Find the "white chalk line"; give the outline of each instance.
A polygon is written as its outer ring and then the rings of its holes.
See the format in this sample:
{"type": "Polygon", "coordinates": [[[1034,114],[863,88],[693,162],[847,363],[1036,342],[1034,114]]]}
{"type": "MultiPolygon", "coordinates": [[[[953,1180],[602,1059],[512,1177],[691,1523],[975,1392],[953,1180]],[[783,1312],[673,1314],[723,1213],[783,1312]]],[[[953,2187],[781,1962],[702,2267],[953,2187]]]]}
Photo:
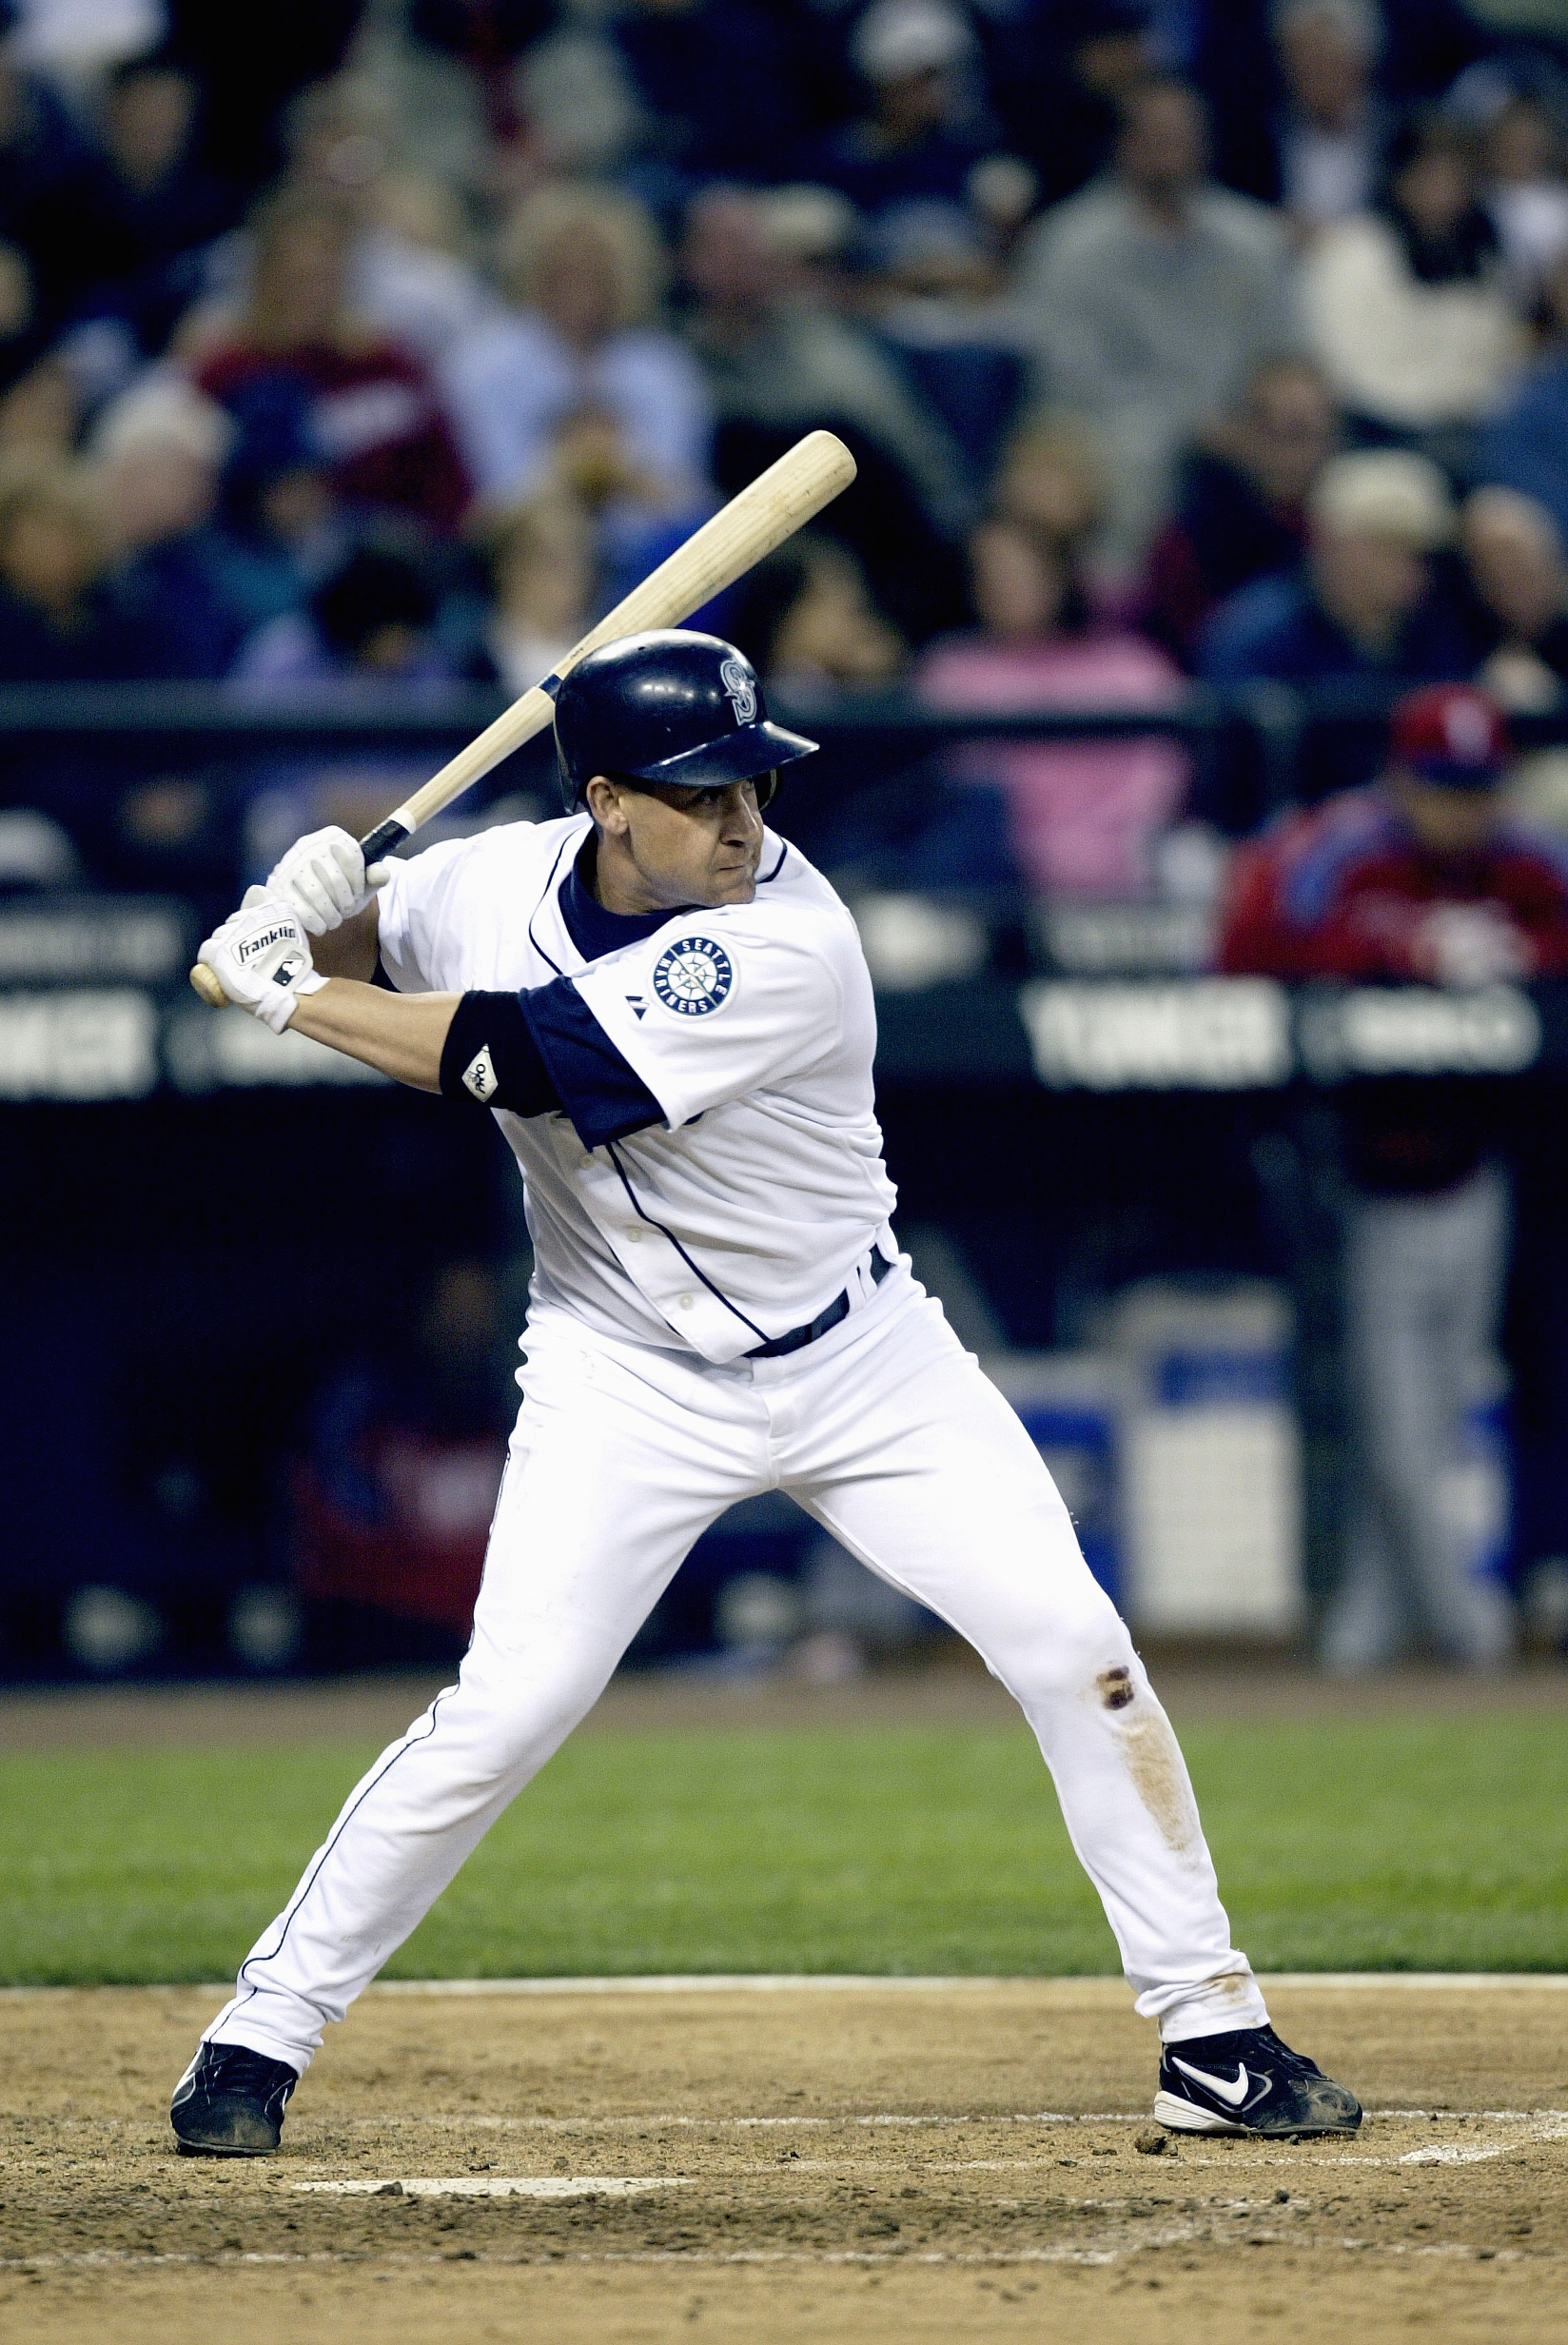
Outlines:
{"type": "MultiPolygon", "coordinates": [[[[404,1980],[379,1980],[364,1990],[366,1997],[441,1998],[634,1996],[816,1993],[991,1993],[1006,1989],[1053,1990],[1068,1995],[1097,1991],[1122,2003],[1127,1991],[1124,1980],[1109,1974],[1057,1975],[753,1974],[672,1974],[668,1975],[404,1980]]],[[[1523,1972],[1487,1973],[1390,1971],[1257,1973],[1264,1992],[1568,1992],[1568,1974],[1523,1972]]],[[[121,1982],[108,1984],[0,1986],[0,2000],[106,1993],[174,1993],[228,1998],[232,1980],[206,1982],[121,1982]]]]}
{"type": "MultiPolygon", "coordinates": [[[[949,2266],[1006,2268],[1048,2264],[1107,2266],[1165,2247],[1201,2244],[1228,2251],[1237,2242],[1185,2229],[1137,2240],[1117,2248],[1030,2248],[1012,2250],[715,2250],[690,2249],[483,2253],[381,2253],[372,2257],[353,2251],[240,2251],[206,2254],[146,2251],[88,2251],[51,2253],[31,2256],[0,2256],[0,2272],[204,2266],[341,2267],[363,2274],[372,2266],[404,2269],[455,2262],[491,2267],[577,2268],[613,2266],[949,2266]]],[[[1253,2233],[1248,2236],[1264,2244],[1383,2256],[1556,2264],[1564,2260],[1560,2250],[1483,2249],[1463,2241],[1381,2244],[1355,2237],[1319,2242],[1296,2233],[1253,2233]]]]}
{"type": "MultiPolygon", "coordinates": [[[[374,2131],[382,2127],[428,2127],[452,2130],[533,2130],[554,2132],[675,2129],[702,2130],[819,2130],[849,2127],[918,2128],[970,2125],[1122,2125],[1152,2123],[1151,2112],[1146,2110],[1067,2114],[1061,2111],[938,2113],[871,2112],[835,2115],[766,2116],[664,2113],[570,2117],[428,2114],[393,2114],[347,2120],[353,2129],[374,2131]]],[[[1367,2121],[1401,2119],[1449,2123],[1478,2121],[1522,2124],[1568,2118],[1568,2110],[1482,2111],[1376,2108],[1365,2111],[1367,2121]]],[[[1234,2137],[1260,2144],[1268,2137],[1234,2137]]]]}
{"type": "Polygon", "coordinates": [[[691,2178],[677,2177],[466,2177],[296,2180],[289,2185],[296,2192],[345,2196],[435,2197],[482,2197],[553,2199],[632,2197],[686,2186],[691,2178]]]}
{"type": "MultiPolygon", "coordinates": [[[[704,2177],[492,2177],[312,2178],[289,2181],[280,2175],[278,2180],[295,2191],[346,2197],[442,2197],[560,2198],[632,2195],[685,2185],[704,2177]]],[[[1504,2120],[1525,2127],[1511,2139],[1492,2143],[1439,2142],[1389,2155],[1332,2151],[1330,2136],[1311,2144],[1324,2153],[1317,2163],[1387,2170],[1400,2167],[1479,2164],[1516,2155],[1540,2144],[1568,2139],[1568,2123],[1543,2123],[1523,2114],[1504,2120]]],[[[1302,2169],[1301,2145],[1272,2142],[1265,2137],[1242,2138],[1215,2157],[1212,2143],[1200,2148],[1201,2137],[1191,2137],[1170,2150],[1176,2164],[1185,2169],[1236,2166],[1239,2154],[1249,2161],[1302,2169]]],[[[1049,2158],[923,2160],[919,2171],[929,2175],[957,2176],[970,2173],[1004,2172],[1055,2177],[1064,2161],[1049,2158]]],[[[851,2166],[875,2172],[874,2160],[818,2158],[790,2158],[794,2178],[809,2173],[842,2172],[851,2166]]],[[[739,2170],[722,2178],[735,2181],[775,2173],[773,2167],[739,2170]]],[[[1085,2200],[1074,2202],[1087,2211],[1126,2205],[1126,2200],[1085,2200]]],[[[1249,2202],[1241,2199],[1234,2208],[1243,2211],[1249,2202]]]]}
{"type": "MultiPolygon", "coordinates": [[[[296,2192],[356,2197],[438,2197],[569,2198],[596,2196],[629,2196],[669,2188],[687,2187],[705,2178],[683,2176],[643,2177],[483,2177],[465,2176],[418,2178],[388,2177],[296,2180],[285,2185],[296,2192]]],[[[927,2174],[953,2175],[975,2172],[1042,2173],[1049,2163],[1049,2159],[983,2159],[926,2161],[920,2170],[927,2174]]],[[[842,2173],[849,2160],[790,2159],[792,2176],[812,2172],[842,2173]]],[[[1087,2209],[1112,2211],[1128,2203],[1125,2200],[1086,2200],[1075,2202],[1087,2209]]],[[[748,2178],[758,2170],[743,2170],[726,2179],[748,2178]]],[[[874,2172],[872,2160],[852,2161],[874,2172]]],[[[774,2168],[760,2170],[772,2178],[774,2168]]]]}
{"type": "Polygon", "coordinates": [[[1482,2162],[1508,2155],[1518,2148],[1568,2138],[1568,2127],[1560,2126],[1535,2128],[1526,2134],[1521,2141],[1482,2147],[1440,2143],[1406,2153],[1398,2161],[1402,2165],[1446,2164],[1463,2164],[1482,2162]]]}
{"type": "Polygon", "coordinates": [[[1143,2125],[1154,2122],[1147,2109],[1129,2112],[1070,2113],[1049,2111],[1031,2113],[971,2112],[952,2114],[867,2113],[837,2116],[710,2116],[684,2114],[564,2118],[402,2114],[346,2120],[351,2129],[373,2132],[384,2127],[563,2133],[631,2130],[645,2135],[660,2128],[695,2131],[816,2131],[850,2128],[913,2129],[966,2126],[1033,2126],[1143,2125]]]}
{"type": "Polygon", "coordinates": [[[1477,2164],[1513,2156],[1538,2145],[1568,2139],[1568,2124],[1542,2120],[1561,2119],[1563,2112],[1539,2112],[1519,2117],[1493,2115],[1490,2122],[1512,2122],[1525,2128],[1512,2138],[1491,2143],[1432,2142],[1390,2158],[1343,2152],[1330,2161],[1337,2164],[1384,2167],[1442,2166],[1477,2164]]]}
{"type": "MultiPolygon", "coordinates": [[[[1059,1975],[743,1974],[664,1975],[544,1979],[381,1980],[365,1991],[380,1996],[468,1996],[631,1995],[824,1992],[991,1993],[1001,1989],[1049,1988],[1065,1993],[1099,1990],[1120,2000],[1127,1992],[1124,1980],[1109,1974],[1059,1975]]],[[[1568,1974],[1520,1973],[1395,1972],[1257,1973],[1259,1984],[1266,1991],[1361,1990],[1489,1992],[1529,1990],[1568,1991],[1568,1974]]],[[[214,1991],[229,1993],[228,1981],[214,1991]]]]}
{"type": "MultiPolygon", "coordinates": [[[[1334,2150],[1332,2136],[1287,2143],[1260,2135],[1228,2138],[1217,2157],[1213,2140],[1197,2135],[1170,2141],[1168,2155],[1184,2168],[1233,2166],[1240,2160],[1302,2168],[1303,2152],[1318,2154],[1313,2163],[1389,2170],[1401,2167],[1470,2165],[1519,2155],[1534,2147],[1568,2139],[1568,2112],[1486,2112],[1468,2117],[1462,2112],[1371,2111],[1370,2119],[1506,2124],[1524,2129],[1506,2140],[1483,2143],[1441,2141],[1388,2154],[1334,2150]]],[[[923,2127],[966,2124],[1128,2124],[1145,2121],[1141,2115],[1069,2116],[1049,2114],[949,2118],[872,2113],[849,2118],[703,2118],[688,2117],[606,2119],[408,2118],[381,2121],[454,2128],[472,2122],[494,2130],[636,2130],[643,2138],[661,2126],[668,2130],[744,2131],[765,2127],[790,2132],[853,2127],[923,2127]]],[[[1045,2172],[1054,2161],[1047,2158],[923,2161],[923,2172],[1013,2171],[1045,2172]]],[[[790,2161],[797,2172],[836,2170],[853,2161],[815,2158],[790,2161]]],[[[378,2120],[356,2120],[361,2129],[371,2130],[378,2120]]],[[[367,2192],[381,2186],[364,2183],[352,2186],[367,2192]]]]}

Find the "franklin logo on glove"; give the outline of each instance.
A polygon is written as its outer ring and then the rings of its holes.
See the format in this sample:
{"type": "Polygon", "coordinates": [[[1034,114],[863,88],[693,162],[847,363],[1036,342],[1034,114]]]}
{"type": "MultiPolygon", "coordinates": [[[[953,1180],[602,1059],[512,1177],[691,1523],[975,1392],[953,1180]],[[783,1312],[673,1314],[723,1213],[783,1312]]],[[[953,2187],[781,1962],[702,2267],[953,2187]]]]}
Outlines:
{"type": "Polygon", "coordinates": [[[267,927],[256,936],[241,937],[235,945],[236,955],[242,965],[249,966],[279,942],[295,943],[300,937],[300,923],[291,916],[285,920],[267,927]]]}
{"type": "Polygon", "coordinates": [[[315,972],[303,920],[292,906],[272,897],[249,902],[227,920],[202,946],[199,958],[213,970],[228,999],[281,1033],[292,1017],[298,996],[320,990],[327,981],[315,972]]]}

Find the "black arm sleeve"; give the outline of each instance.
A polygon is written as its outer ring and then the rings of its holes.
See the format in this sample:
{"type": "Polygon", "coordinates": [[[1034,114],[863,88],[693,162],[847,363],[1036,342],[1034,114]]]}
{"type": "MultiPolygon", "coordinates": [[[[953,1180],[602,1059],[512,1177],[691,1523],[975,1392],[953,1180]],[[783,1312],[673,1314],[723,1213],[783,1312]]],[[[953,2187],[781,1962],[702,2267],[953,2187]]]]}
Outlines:
{"type": "Polygon", "coordinates": [[[595,1148],[663,1120],[662,1107],[609,1039],[569,980],[561,979],[519,993],[471,991],[461,997],[442,1049],[439,1082],[443,1096],[509,1111],[525,1117],[564,1110],[585,1147],[595,1148]]]}
{"type": "Polygon", "coordinates": [[[517,993],[474,991],[461,995],[441,1054],[440,1087],[445,1098],[505,1109],[527,1118],[559,1109],[563,1104],[540,1054],[522,1006],[526,996],[517,993]]]}

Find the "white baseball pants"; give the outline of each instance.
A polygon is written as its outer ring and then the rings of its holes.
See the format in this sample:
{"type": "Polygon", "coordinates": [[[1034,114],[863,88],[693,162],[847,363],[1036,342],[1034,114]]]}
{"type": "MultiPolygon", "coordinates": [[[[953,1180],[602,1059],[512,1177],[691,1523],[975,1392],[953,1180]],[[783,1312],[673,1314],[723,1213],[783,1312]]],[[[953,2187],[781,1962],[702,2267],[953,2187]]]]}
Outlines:
{"type": "Polygon", "coordinates": [[[430,1907],[484,1833],[593,1705],[630,1641],[698,1535],[734,1501],[782,1488],[850,1551],[964,1634],[1020,1704],[1051,1772],[1074,1847],[1101,1896],[1142,2016],[1158,2018],[1166,2041],[1262,2024],[1267,2013],[1245,1959],[1233,1948],[1181,1752],[1120,1619],[1083,1561],[1066,1508],[1022,1425],[903,1266],[823,1339],[783,1358],[722,1366],[603,1337],[559,1314],[530,1321],[521,1407],[494,1522],[471,1644],[457,1679],[357,1784],[290,1902],[242,1965],[236,1994],[206,2034],[305,2068],[323,2038],[430,1907]]]}

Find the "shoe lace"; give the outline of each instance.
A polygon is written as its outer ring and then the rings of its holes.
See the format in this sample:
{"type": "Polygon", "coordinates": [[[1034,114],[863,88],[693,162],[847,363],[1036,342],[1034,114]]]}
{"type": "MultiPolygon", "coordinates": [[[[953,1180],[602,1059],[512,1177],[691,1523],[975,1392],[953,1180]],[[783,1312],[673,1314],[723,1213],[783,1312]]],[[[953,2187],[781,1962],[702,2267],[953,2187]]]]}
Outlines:
{"type": "Polygon", "coordinates": [[[245,2046],[208,2046],[209,2055],[196,2082],[207,2095],[233,2094],[254,2095],[275,2120],[280,2117],[299,2079],[288,2064],[276,2061],[245,2046]]]}
{"type": "Polygon", "coordinates": [[[1284,2044],[1270,2025],[1181,2042],[1166,2051],[1179,2051],[1183,2059],[1198,2066],[1221,2071],[1244,2062],[1251,2069],[1266,2064],[1293,2078],[1313,2077],[1323,2074],[1314,2061],[1284,2044]]]}
{"type": "Polygon", "coordinates": [[[1323,2074],[1317,2063],[1307,2057],[1293,2050],[1281,2040],[1271,2027],[1264,2027],[1259,2034],[1268,2053],[1288,2074],[1298,2077],[1317,2077],[1323,2074]]]}

